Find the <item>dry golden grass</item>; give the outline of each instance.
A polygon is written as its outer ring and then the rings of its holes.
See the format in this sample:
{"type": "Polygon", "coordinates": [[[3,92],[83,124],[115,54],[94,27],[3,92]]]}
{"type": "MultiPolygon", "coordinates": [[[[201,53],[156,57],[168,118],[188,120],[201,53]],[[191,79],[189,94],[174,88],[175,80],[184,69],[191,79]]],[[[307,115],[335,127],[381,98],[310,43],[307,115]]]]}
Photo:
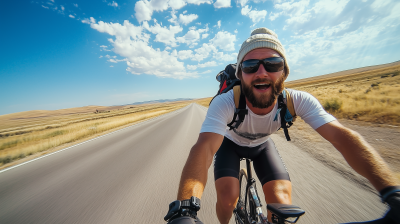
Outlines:
{"type": "Polygon", "coordinates": [[[396,65],[375,70],[364,71],[355,74],[328,78],[323,79],[307,80],[303,82],[298,81],[294,82],[290,82],[285,86],[287,87],[308,92],[315,96],[326,109],[337,117],[378,123],[386,123],[394,125],[400,125],[400,65],[396,65]]]}
{"type": "MultiPolygon", "coordinates": [[[[68,114],[63,116],[62,113],[52,116],[42,111],[41,113],[46,115],[38,117],[36,116],[27,116],[32,114],[26,113],[22,113],[24,119],[14,119],[22,116],[20,113],[15,116],[7,115],[0,116],[0,120],[2,119],[8,121],[6,128],[0,128],[0,166],[22,158],[55,148],[64,144],[73,142],[113,130],[170,112],[181,108],[188,105],[192,101],[181,101],[183,102],[164,103],[123,108],[112,111],[101,113],[97,113],[91,112],[81,113],[74,117],[68,114]],[[27,121],[31,125],[27,125],[19,120],[27,121]],[[17,121],[13,124],[13,119],[17,121]]],[[[38,112],[36,110],[33,114],[38,112]]]]}
{"type": "Polygon", "coordinates": [[[210,98],[205,98],[194,100],[194,102],[205,107],[209,107],[210,101],[211,101],[213,97],[208,97],[210,98]]]}

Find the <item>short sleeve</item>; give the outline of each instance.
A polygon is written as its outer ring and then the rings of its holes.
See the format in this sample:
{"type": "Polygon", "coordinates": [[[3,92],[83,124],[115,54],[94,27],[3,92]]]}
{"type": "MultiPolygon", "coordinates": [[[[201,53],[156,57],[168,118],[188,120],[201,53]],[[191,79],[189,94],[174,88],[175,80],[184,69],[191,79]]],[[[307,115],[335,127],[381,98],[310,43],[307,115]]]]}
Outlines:
{"type": "Polygon", "coordinates": [[[336,118],[330,114],[325,111],[325,110],[316,98],[310,94],[302,91],[290,90],[291,96],[292,96],[296,114],[299,116],[314,129],[316,129],[325,124],[336,120],[336,118]]]}
{"type": "Polygon", "coordinates": [[[210,132],[219,134],[224,136],[226,132],[227,124],[232,120],[234,112],[235,105],[233,99],[233,91],[232,91],[216,96],[210,105],[204,122],[203,123],[201,128],[200,133],[206,132],[210,132]]]}

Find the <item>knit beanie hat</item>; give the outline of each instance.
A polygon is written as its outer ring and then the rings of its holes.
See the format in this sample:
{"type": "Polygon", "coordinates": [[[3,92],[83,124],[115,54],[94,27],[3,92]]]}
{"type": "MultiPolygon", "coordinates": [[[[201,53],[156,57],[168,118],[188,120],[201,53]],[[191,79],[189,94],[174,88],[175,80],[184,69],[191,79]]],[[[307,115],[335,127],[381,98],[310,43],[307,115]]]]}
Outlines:
{"type": "Polygon", "coordinates": [[[286,57],[284,48],[278,39],[278,36],[272,31],[266,28],[258,28],[253,30],[250,36],[247,40],[242,43],[237,59],[237,63],[235,75],[238,79],[238,71],[240,68],[239,64],[241,63],[246,54],[255,49],[260,48],[268,48],[272,49],[276,51],[284,58],[285,62],[286,73],[285,76],[287,77],[289,73],[289,68],[286,57]]]}

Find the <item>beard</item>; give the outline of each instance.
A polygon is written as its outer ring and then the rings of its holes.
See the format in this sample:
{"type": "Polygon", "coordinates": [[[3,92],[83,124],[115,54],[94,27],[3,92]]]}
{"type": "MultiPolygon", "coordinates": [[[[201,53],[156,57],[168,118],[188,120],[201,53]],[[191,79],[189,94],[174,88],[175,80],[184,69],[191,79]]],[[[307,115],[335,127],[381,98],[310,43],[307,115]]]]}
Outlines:
{"type": "Polygon", "coordinates": [[[283,84],[285,79],[283,75],[274,83],[268,79],[262,79],[262,78],[254,80],[250,85],[248,85],[242,81],[242,86],[243,92],[248,101],[252,104],[253,107],[263,109],[267,108],[273,105],[273,104],[279,95],[280,95],[284,88],[284,84],[283,84]],[[271,91],[263,93],[257,97],[254,93],[253,89],[255,84],[259,84],[257,83],[265,83],[270,84],[271,91]]]}

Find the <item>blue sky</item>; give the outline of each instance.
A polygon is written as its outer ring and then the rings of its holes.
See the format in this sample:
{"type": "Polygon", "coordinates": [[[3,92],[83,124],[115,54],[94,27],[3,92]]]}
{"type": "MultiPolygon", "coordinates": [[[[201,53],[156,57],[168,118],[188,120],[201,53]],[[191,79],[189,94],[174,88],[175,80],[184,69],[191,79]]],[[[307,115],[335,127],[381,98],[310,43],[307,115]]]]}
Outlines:
{"type": "Polygon", "coordinates": [[[276,32],[286,50],[288,62],[291,69],[288,81],[360,67],[400,61],[400,2],[395,0],[326,0],[322,1],[302,0],[198,0],[82,1],[48,0],[43,1],[1,1],[0,6],[0,62],[0,95],[0,115],[29,110],[50,110],[91,105],[118,105],[157,99],[192,98],[210,97],[216,93],[218,86],[215,75],[229,63],[234,63],[241,45],[253,29],[264,26],[276,32]]]}

